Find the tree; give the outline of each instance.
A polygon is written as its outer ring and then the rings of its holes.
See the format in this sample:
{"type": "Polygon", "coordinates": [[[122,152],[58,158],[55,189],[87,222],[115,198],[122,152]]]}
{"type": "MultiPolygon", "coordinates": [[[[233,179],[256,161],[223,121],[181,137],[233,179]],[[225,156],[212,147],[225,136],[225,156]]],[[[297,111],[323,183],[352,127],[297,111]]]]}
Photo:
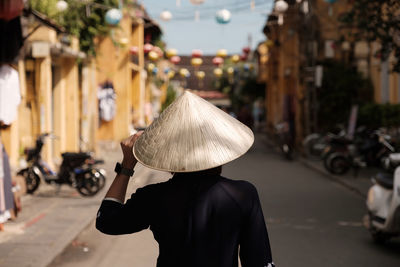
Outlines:
{"type": "Polygon", "coordinates": [[[73,35],[77,36],[80,42],[80,50],[86,53],[90,56],[95,54],[95,45],[94,43],[95,37],[99,37],[107,35],[110,30],[105,21],[105,14],[107,10],[114,7],[118,7],[118,0],[96,0],[92,2],[71,0],[68,1],[68,8],[66,11],[62,12],[57,11],[56,6],[57,0],[30,0],[30,7],[44,14],[50,18],[56,20],[61,25],[65,27],[67,31],[73,35]]]}
{"type": "Polygon", "coordinates": [[[357,28],[355,35],[355,38],[366,40],[370,42],[377,41],[382,45],[378,55],[374,55],[382,58],[382,60],[386,60],[393,51],[396,61],[393,67],[393,71],[400,72],[400,0],[353,0],[353,4],[351,10],[345,13],[341,20],[348,26],[357,28]]]}

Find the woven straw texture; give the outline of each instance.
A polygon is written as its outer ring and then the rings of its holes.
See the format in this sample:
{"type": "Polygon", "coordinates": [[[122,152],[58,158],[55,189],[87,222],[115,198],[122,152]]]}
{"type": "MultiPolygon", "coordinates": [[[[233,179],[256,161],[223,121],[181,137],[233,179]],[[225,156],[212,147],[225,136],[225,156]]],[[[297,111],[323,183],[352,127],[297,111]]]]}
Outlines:
{"type": "Polygon", "coordinates": [[[246,126],[226,113],[205,100],[187,91],[180,95],[144,132],[135,143],[134,154],[138,161],[147,167],[159,170],[173,172],[191,172],[213,168],[227,163],[239,157],[248,151],[254,141],[254,136],[251,130],[246,126]]]}

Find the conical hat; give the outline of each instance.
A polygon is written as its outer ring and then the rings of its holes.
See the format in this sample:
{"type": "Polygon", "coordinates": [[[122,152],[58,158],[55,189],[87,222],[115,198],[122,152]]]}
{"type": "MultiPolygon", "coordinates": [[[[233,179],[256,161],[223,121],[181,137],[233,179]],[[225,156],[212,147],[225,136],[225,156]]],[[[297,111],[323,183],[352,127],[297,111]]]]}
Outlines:
{"type": "Polygon", "coordinates": [[[227,163],[239,157],[248,151],[254,141],[254,136],[251,130],[246,126],[228,114],[207,101],[187,91],[180,95],[144,132],[137,140],[134,147],[134,154],[138,161],[147,167],[159,170],[171,172],[193,172],[213,168],[227,163]]]}

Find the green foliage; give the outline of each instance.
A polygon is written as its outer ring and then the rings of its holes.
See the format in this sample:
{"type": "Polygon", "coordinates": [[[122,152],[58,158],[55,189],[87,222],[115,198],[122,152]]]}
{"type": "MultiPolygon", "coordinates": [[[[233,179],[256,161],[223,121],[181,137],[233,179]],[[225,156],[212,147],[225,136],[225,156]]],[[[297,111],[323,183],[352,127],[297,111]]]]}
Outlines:
{"type": "Polygon", "coordinates": [[[105,13],[107,12],[107,8],[118,7],[118,0],[97,0],[91,1],[88,3],[95,3],[99,5],[87,4],[88,2],[74,0],[67,0],[68,8],[65,12],[58,12],[56,8],[56,4],[59,0],[31,0],[30,3],[31,8],[40,12],[57,21],[61,25],[65,27],[68,32],[78,37],[80,42],[80,50],[90,55],[95,55],[95,45],[94,43],[95,37],[99,37],[107,35],[110,29],[105,22],[105,13]]]}
{"type": "Polygon", "coordinates": [[[333,125],[347,123],[352,105],[360,105],[372,102],[373,98],[373,88],[371,83],[369,80],[365,79],[354,69],[341,63],[335,62],[327,62],[323,64],[324,68],[322,87],[318,90],[317,99],[319,104],[318,111],[318,118],[319,126],[323,129],[328,129],[333,125]]]}
{"type": "Polygon", "coordinates": [[[397,59],[393,67],[393,71],[400,72],[400,18],[398,14],[400,7],[400,0],[354,0],[351,10],[344,14],[341,20],[346,26],[355,27],[357,30],[355,34],[356,39],[366,40],[370,42],[377,41],[381,44],[381,50],[378,52],[383,60],[386,60],[391,52],[394,52],[396,59],[397,59]]]}
{"type": "Polygon", "coordinates": [[[366,126],[371,129],[375,128],[384,127],[400,127],[400,104],[381,104],[369,103],[364,105],[359,108],[358,121],[358,125],[362,125],[366,126]]]}
{"type": "Polygon", "coordinates": [[[162,105],[162,111],[163,111],[175,100],[177,95],[175,90],[173,86],[171,85],[169,85],[167,89],[167,93],[165,102],[162,105]]]}

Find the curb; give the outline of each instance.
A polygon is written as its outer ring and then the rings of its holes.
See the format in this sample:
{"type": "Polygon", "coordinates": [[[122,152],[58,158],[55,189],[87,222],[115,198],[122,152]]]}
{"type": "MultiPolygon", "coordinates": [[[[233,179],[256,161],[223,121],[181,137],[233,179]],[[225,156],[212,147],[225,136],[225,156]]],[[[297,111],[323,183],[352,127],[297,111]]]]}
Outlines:
{"type": "Polygon", "coordinates": [[[347,182],[343,179],[341,179],[331,174],[327,173],[327,172],[316,167],[311,164],[305,159],[301,157],[299,157],[297,161],[301,163],[305,166],[321,174],[330,180],[345,187],[346,188],[355,193],[360,197],[363,197],[361,198],[366,199],[367,195],[356,187],[351,184],[347,182]]]}

